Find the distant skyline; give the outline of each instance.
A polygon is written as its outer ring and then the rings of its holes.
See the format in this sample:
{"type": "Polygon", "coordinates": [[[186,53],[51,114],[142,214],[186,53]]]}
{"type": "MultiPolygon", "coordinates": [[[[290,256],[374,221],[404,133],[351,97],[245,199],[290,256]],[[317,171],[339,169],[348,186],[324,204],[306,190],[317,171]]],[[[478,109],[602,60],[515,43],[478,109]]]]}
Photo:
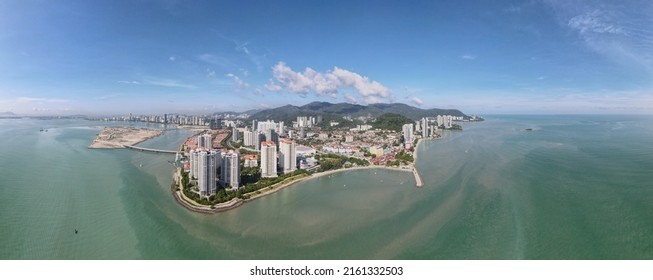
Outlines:
{"type": "Polygon", "coordinates": [[[468,114],[529,113],[653,113],[653,2],[647,1],[454,1],[153,1],[41,1],[7,0],[0,3],[0,112],[10,111],[22,115],[209,113],[305,104],[314,101],[362,103],[399,102],[422,108],[456,108],[468,114]]]}

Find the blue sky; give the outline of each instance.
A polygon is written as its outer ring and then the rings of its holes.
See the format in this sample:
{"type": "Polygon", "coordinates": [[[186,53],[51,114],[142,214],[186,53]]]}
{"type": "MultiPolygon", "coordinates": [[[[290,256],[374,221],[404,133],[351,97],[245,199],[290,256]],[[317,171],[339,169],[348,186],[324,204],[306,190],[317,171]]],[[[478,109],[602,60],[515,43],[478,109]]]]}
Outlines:
{"type": "Polygon", "coordinates": [[[464,1],[309,1],[49,1],[11,0],[0,2],[0,112],[9,111],[21,114],[66,114],[161,113],[165,112],[198,113],[272,107],[288,104],[300,105],[313,101],[348,102],[363,104],[379,102],[400,102],[424,108],[458,108],[469,114],[508,113],[653,113],[653,1],[464,1]]]}

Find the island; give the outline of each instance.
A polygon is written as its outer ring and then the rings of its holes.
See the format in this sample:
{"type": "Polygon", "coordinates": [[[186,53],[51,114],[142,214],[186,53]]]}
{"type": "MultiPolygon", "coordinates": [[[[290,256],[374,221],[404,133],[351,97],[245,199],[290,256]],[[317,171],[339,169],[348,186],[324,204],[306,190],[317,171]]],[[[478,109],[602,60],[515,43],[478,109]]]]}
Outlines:
{"type": "Polygon", "coordinates": [[[125,146],[131,146],[149,139],[162,135],[164,131],[155,129],[135,127],[104,127],[93,141],[89,148],[106,149],[125,148],[125,146]]]}

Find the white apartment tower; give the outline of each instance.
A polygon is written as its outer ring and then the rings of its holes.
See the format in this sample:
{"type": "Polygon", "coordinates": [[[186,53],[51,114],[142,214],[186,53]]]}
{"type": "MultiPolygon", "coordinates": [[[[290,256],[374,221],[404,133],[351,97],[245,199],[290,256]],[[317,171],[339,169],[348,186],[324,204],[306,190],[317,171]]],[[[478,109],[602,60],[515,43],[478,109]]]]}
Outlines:
{"type": "Polygon", "coordinates": [[[232,137],[231,141],[235,142],[241,139],[239,137],[239,132],[238,130],[234,125],[232,128],[232,137]]]}
{"type": "Polygon", "coordinates": [[[200,151],[198,154],[198,185],[200,192],[200,196],[206,197],[215,194],[217,189],[216,186],[216,177],[215,179],[216,171],[216,164],[215,157],[218,155],[214,152],[200,151]]]}
{"type": "Polygon", "coordinates": [[[421,126],[422,138],[425,139],[429,136],[428,118],[422,118],[421,122],[421,126]]]}
{"type": "Polygon", "coordinates": [[[261,142],[261,177],[277,177],[277,161],[276,146],[274,142],[270,141],[261,142]]]}
{"type": "Polygon", "coordinates": [[[404,124],[402,128],[404,140],[405,148],[408,149],[409,149],[413,142],[413,124],[411,123],[409,124],[404,124]]]}
{"type": "Polygon", "coordinates": [[[239,154],[233,151],[229,151],[229,152],[223,155],[221,169],[222,172],[220,181],[224,186],[229,185],[233,189],[239,188],[240,171],[239,166],[240,168],[239,159],[240,159],[239,154]]]}
{"type": "Polygon", "coordinates": [[[198,166],[199,158],[199,150],[193,150],[195,149],[191,150],[189,155],[190,159],[190,178],[198,178],[198,172],[199,164],[198,166]]]}
{"type": "Polygon", "coordinates": [[[279,134],[273,129],[269,129],[265,131],[265,140],[274,142],[278,147],[279,143],[279,134]]]}
{"type": "Polygon", "coordinates": [[[279,158],[279,164],[284,173],[288,173],[292,172],[296,170],[296,146],[295,142],[289,139],[280,139],[280,143],[279,150],[280,153],[279,158]]]}
{"type": "Polygon", "coordinates": [[[255,145],[255,141],[254,137],[255,133],[251,131],[247,130],[243,132],[243,145],[246,146],[253,146],[255,145]]]}
{"type": "Polygon", "coordinates": [[[197,139],[197,146],[198,148],[202,148],[211,149],[212,145],[211,142],[212,138],[211,134],[201,134],[203,135],[199,135],[197,139]]]}
{"type": "Polygon", "coordinates": [[[277,130],[279,134],[280,135],[284,135],[284,122],[282,121],[280,121],[278,125],[278,129],[277,130]]]}

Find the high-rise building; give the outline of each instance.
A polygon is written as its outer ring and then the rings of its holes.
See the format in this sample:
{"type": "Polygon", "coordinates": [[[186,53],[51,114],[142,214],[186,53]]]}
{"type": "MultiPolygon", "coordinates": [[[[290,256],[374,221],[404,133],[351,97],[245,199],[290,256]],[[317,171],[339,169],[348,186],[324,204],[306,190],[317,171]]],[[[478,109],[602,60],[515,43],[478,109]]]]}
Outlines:
{"type": "Polygon", "coordinates": [[[307,123],[307,117],[303,116],[298,116],[297,119],[297,126],[301,128],[307,126],[308,126],[307,123]]]}
{"type": "Polygon", "coordinates": [[[258,132],[258,121],[256,120],[252,120],[252,131],[256,132],[257,130],[258,132]]]}
{"type": "Polygon", "coordinates": [[[256,141],[255,140],[255,144],[256,150],[261,150],[261,143],[265,141],[266,141],[266,137],[264,133],[254,132],[254,136],[256,141]]]}
{"type": "Polygon", "coordinates": [[[231,141],[235,142],[239,140],[239,133],[238,129],[234,126],[232,128],[232,136],[231,141]]]}
{"type": "Polygon", "coordinates": [[[268,130],[274,130],[278,129],[278,124],[273,121],[267,120],[269,121],[262,122],[258,122],[257,129],[257,131],[264,132],[268,130]]]}
{"type": "Polygon", "coordinates": [[[279,143],[279,134],[273,129],[269,129],[265,131],[265,137],[266,141],[270,141],[274,142],[278,147],[279,143]]]}
{"type": "Polygon", "coordinates": [[[243,145],[246,146],[255,146],[255,139],[254,137],[255,133],[251,131],[247,130],[243,132],[243,145]]]}
{"type": "Polygon", "coordinates": [[[193,150],[195,149],[191,150],[189,155],[190,161],[190,178],[194,178],[196,179],[198,178],[198,174],[199,164],[198,166],[199,158],[199,150],[193,150]]]}
{"type": "Polygon", "coordinates": [[[203,134],[198,136],[197,141],[197,146],[198,148],[202,148],[211,149],[212,145],[211,140],[212,142],[212,138],[211,134],[210,134],[206,133],[208,134],[203,134]]]}
{"type": "Polygon", "coordinates": [[[450,115],[446,115],[445,117],[444,115],[444,127],[447,128],[451,128],[453,123],[452,124],[453,118],[454,117],[450,115]]]}
{"type": "Polygon", "coordinates": [[[421,121],[421,128],[422,138],[425,139],[429,136],[429,133],[428,120],[425,116],[421,121]]]}
{"type": "Polygon", "coordinates": [[[277,161],[276,144],[271,141],[265,141],[261,143],[261,177],[277,177],[277,161]]]}
{"type": "Polygon", "coordinates": [[[288,173],[292,172],[296,170],[296,146],[295,142],[289,139],[280,139],[280,143],[279,150],[280,153],[279,158],[279,164],[284,173],[288,173]]]}
{"type": "Polygon", "coordinates": [[[404,140],[404,145],[406,149],[408,149],[412,146],[413,140],[413,124],[411,123],[409,124],[404,124],[402,128],[404,140]]]}
{"type": "Polygon", "coordinates": [[[223,186],[229,185],[232,189],[239,188],[240,171],[239,166],[240,168],[239,159],[240,159],[239,154],[233,151],[229,151],[223,155],[222,159],[221,172],[221,176],[220,180],[223,186]]]}
{"type": "Polygon", "coordinates": [[[282,121],[280,121],[278,125],[278,129],[277,130],[279,135],[284,135],[284,122],[282,121]]]}
{"type": "Polygon", "coordinates": [[[210,152],[204,151],[200,151],[198,157],[198,187],[200,191],[200,196],[207,196],[214,195],[217,189],[216,184],[216,179],[215,177],[216,173],[215,158],[218,154],[214,151],[210,152]]]}

